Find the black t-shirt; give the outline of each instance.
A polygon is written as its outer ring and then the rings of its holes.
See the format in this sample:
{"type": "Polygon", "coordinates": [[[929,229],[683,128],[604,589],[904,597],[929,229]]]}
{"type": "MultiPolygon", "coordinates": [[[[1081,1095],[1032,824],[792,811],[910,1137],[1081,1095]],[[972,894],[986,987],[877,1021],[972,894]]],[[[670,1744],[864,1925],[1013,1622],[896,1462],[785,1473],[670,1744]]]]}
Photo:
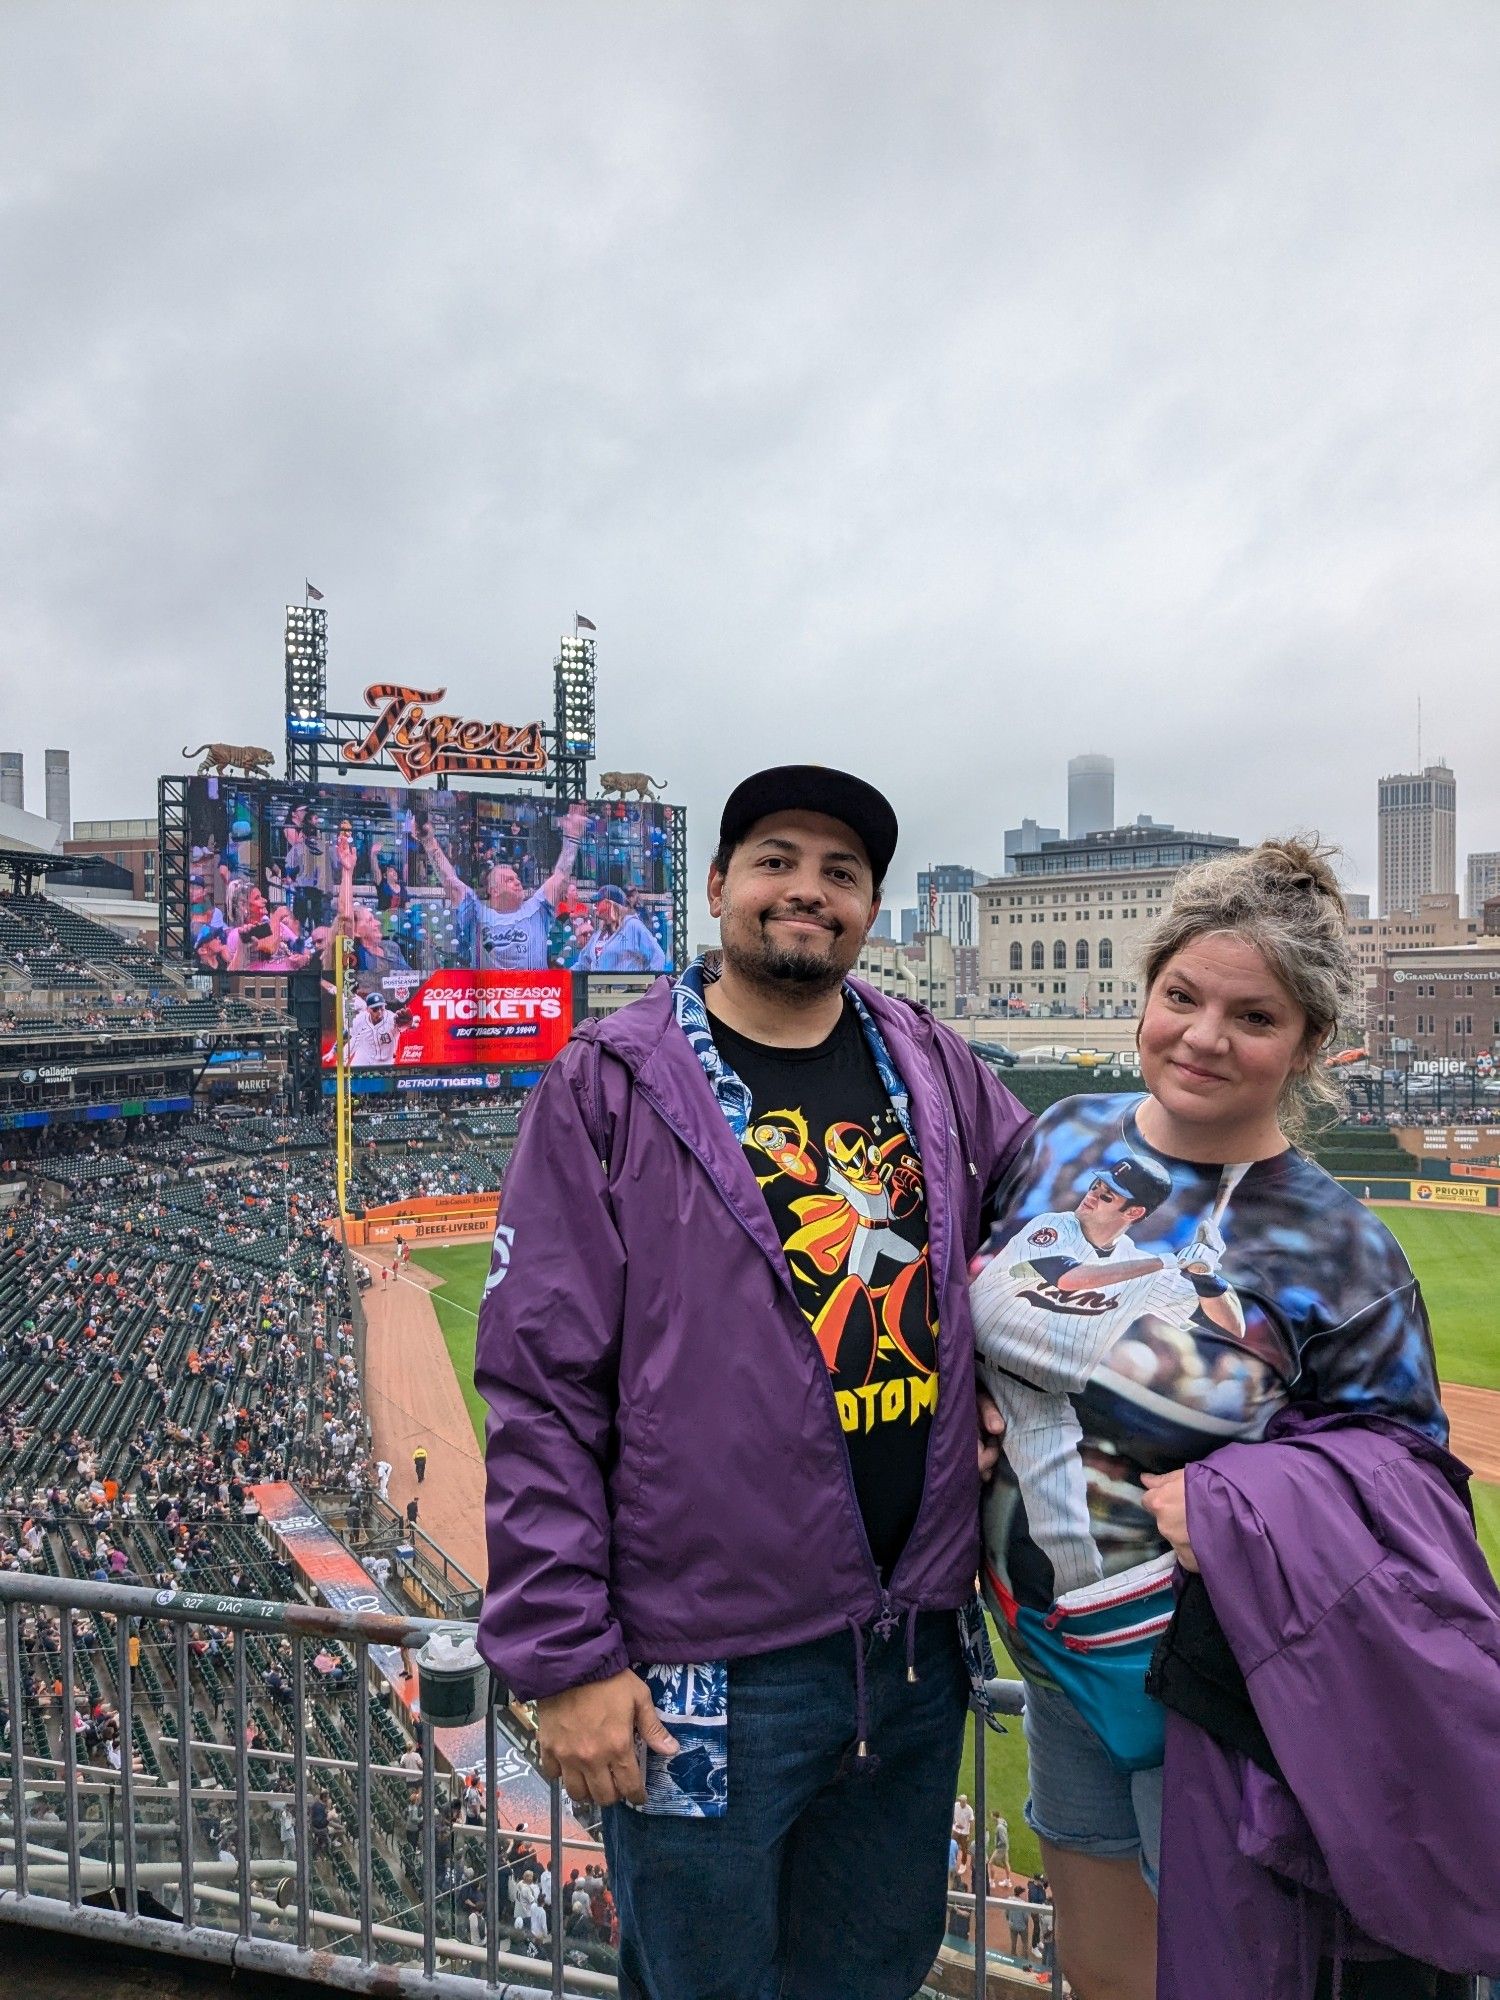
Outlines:
{"type": "Polygon", "coordinates": [[[925,1188],[920,1162],[890,1102],[854,1010],[848,1003],[836,1029],[816,1048],[784,1049],[752,1042],[709,1015],[718,1053],[750,1090],[753,1110],[742,1142],[779,1234],[799,1301],[829,1369],[859,1504],[876,1564],[887,1579],[908,1539],[920,1505],[929,1435],[937,1398],[937,1313],[932,1291],[925,1188]]]}

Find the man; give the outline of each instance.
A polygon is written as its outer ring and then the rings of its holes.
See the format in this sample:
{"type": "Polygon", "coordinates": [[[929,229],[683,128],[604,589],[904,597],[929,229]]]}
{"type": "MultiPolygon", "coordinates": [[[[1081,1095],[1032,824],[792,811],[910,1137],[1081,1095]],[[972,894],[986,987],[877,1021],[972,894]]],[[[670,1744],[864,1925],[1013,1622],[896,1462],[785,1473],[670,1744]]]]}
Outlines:
{"type": "Polygon", "coordinates": [[[864,780],[815,766],[785,766],[745,780],[726,803],[707,886],[723,952],[605,1020],[586,1023],[532,1094],[504,1185],[502,1233],[481,1313],[475,1378],[490,1403],[487,1516],[490,1576],[480,1643],[497,1675],[536,1707],[542,1768],[602,1807],[626,2000],[753,1999],[772,1989],[792,2000],[906,2000],[929,1971],[944,1929],[947,1845],[968,1693],[955,1612],[970,1601],[977,1560],[978,1446],[966,1273],[987,1205],[1027,1118],[964,1044],[926,1014],[847,978],[874,919],[898,832],[890,804],[864,780]]]}
{"type": "Polygon", "coordinates": [[[546,969],[548,936],[558,906],[568,892],[579,841],[589,825],[586,809],[582,804],[573,806],[560,822],[562,839],[557,863],[539,890],[528,895],[516,868],[497,860],[484,869],[484,900],[463,881],[440,844],[426,812],[407,814],[406,831],[418,842],[455,909],[455,936],[459,952],[474,970],[524,971],[546,969]]]}
{"type": "Polygon", "coordinates": [[[413,1451],[413,1464],[416,1481],[419,1485],[424,1483],[428,1457],[427,1451],[424,1445],[419,1444],[413,1451]]]}
{"type": "Polygon", "coordinates": [[[993,1815],[993,1825],[990,1846],[990,1866],[1008,1875],[1010,1871],[1009,1830],[1007,1817],[997,1810],[993,1815]]]}
{"type": "Polygon", "coordinates": [[[585,972],[611,972],[628,971],[658,973],[665,969],[666,960],[660,944],[637,913],[629,911],[624,890],[608,884],[598,891],[593,906],[593,930],[575,962],[575,969],[585,972]]]}
{"type": "Polygon", "coordinates": [[[1171,1192],[1171,1176],[1157,1161],[1132,1153],[1092,1179],[1075,1211],[1038,1214],[1022,1224],[975,1280],[972,1301],[982,1379],[1005,1420],[1006,1460],[1026,1510],[1027,1532],[1052,1564],[1054,1597],[1101,1580],[1103,1562],[1090,1524],[1086,1471],[1078,1449],[1083,1434],[1071,1397],[1084,1389],[1102,1357],[1147,1313],[1170,1324],[1187,1325],[1195,1316],[1235,1339],[1244,1335],[1244,1314],[1235,1293],[1216,1272],[1226,1246],[1213,1221],[1205,1220],[1193,1242],[1178,1251],[1138,1248],[1127,1232],[1150,1215],[1171,1192]]]}
{"type": "Polygon", "coordinates": [[[384,994],[378,987],[371,987],[363,994],[351,995],[348,1003],[345,1039],[345,1059],[350,1068],[388,1066],[394,1063],[399,1034],[399,1029],[388,1008],[384,994]]]}
{"type": "Polygon", "coordinates": [[[974,1809],[965,1795],[959,1794],[953,1812],[951,1832],[957,1847],[958,1860],[961,1865],[968,1866],[975,1821],[974,1809]]]}

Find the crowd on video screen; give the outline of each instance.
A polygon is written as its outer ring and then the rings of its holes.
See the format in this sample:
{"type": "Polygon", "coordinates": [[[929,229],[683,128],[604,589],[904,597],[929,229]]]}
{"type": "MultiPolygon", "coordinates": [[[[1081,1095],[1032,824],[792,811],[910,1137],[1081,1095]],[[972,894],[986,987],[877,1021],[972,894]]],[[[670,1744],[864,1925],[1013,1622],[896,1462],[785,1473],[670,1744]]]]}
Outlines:
{"type": "Polygon", "coordinates": [[[238,973],[332,971],[337,935],[351,939],[355,972],[397,1001],[427,974],[448,969],[497,972],[660,972],[674,966],[670,809],[653,802],[602,801],[571,805],[553,799],[355,786],[303,787],[205,777],[193,781],[188,791],[192,955],[206,970],[238,973]]]}

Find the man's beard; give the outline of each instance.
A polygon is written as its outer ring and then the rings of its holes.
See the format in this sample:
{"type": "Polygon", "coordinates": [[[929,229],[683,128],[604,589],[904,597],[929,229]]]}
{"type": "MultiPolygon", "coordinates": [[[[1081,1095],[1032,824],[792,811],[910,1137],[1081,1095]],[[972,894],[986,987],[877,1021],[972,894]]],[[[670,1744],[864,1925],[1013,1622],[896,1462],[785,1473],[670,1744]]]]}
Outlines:
{"type": "MultiPolygon", "coordinates": [[[[769,940],[762,925],[758,950],[745,951],[727,937],[722,939],[722,957],[746,983],[776,996],[787,996],[790,988],[799,998],[816,999],[836,991],[842,984],[848,969],[837,962],[837,955],[819,956],[780,946],[769,940]]],[[[836,941],[842,932],[830,933],[836,941]]]]}

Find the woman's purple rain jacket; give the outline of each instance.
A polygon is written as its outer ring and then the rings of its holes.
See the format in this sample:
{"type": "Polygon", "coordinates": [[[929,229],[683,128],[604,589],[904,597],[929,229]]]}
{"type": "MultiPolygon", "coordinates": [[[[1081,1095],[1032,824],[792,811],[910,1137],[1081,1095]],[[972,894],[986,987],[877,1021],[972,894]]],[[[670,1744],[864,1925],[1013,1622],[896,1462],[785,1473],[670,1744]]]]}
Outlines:
{"type": "Polygon", "coordinates": [[[750,1167],[676,1018],[666,979],[639,1002],[581,1028],[532,1095],[503,1185],[495,1254],[479,1320],[475,1378],[488,1403],[486,1519],[490,1568],[479,1642],[495,1673],[526,1699],[606,1677],[633,1663],[730,1658],[797,1644],[908,1609],[957,1608],[969,1599],[977,1569],[979,1488],[967,1260],[976,1248],[982,1207],[1030,1119],[963,1043],[921,1011],[858,986],[907,1087],[924,1170],[938,1316],[940,1393],[931,1431],[923,1505],[885,1593],[864,1536],[830,1381],[792,1289],[779,1238],[750,1167]]]}
{"type": "Polygon", "coordinates": [[[1286,1411],[1262,1442],[1229,1446],[1187,1470],[1188,1528],[1208,1592],[1285,1781],[1285,1786],[1174,1713],[1168,1716],[1159,1925],[1159,2000],[1312,2000],[1319,1958],[1406,1957],[1453,1974],[1500,1968],[1500,1596],[1473,1534],[1463,1466],[1436,1445],[1396,1423],[1286,1411]]]}

